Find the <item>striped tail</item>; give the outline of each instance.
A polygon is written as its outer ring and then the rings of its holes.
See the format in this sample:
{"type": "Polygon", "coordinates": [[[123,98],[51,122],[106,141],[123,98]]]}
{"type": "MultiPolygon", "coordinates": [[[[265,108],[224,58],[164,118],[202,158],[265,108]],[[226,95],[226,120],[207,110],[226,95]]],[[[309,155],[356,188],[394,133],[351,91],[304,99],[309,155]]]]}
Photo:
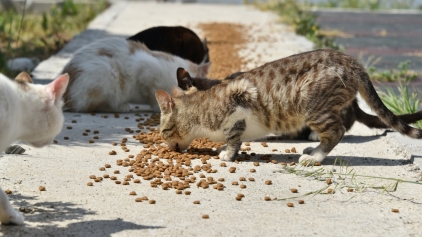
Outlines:
{"type": "Polygon", "coordinates": [[[361,82],[359,86],[359,91],[362,97],[375,112],[381,120],[383,122],[398,132],[409,137],[417,139],[422,139],[422,130],[415,128],[410,126],[388,109],[384,104],[378,95],[374,87],[371,82],[368,74],[364,70],[360,74],[361,82]]]}

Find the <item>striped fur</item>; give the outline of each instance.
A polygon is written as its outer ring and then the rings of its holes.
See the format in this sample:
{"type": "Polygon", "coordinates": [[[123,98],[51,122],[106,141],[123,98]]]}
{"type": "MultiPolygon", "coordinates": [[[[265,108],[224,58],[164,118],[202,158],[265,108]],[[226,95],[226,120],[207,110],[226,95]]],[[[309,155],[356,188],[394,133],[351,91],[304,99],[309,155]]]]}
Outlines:
{"type": "MultiPolygon", "coordinates": [[[[190,93],[179,93],[173,98],[168,97],[173,106],[171,110],[162,111],[161,118],[161,130],[163,137],[168,143],[174,145],[179,144],[180,148],[187,148],[192,140],[199,137],[208,137],[214,140],[227,142],[228,147],[237,147],[239,143],[227,134],[239,121],[244,121],[245,127],[240,137],[241,141],[256,139],[269,133],[284,134],[294,134],[308,126],[319,135],[320,143],[319,147],[306,149],[298,161],[321,162],[343,137],[346,130],[343,124],[342,111],[354,104],[358,91],[365,100],[377,114],[381,121],[404,135],[420,139],[422,135],[422,131],[408,125],[386,108],[378,96],[363,66],[352,57],[336,51],[327,49],[313,51],[295,55],[272,62],[238,76],[230,81],[216,85],[207,90],[190,93]]],[[[222,158],[230,161],[236,154],[226,151],[222,158]]],[[[163,108],[165,103],[159,102],[160,108],[163,108]]],[[[240,134],[242,129],[236,129],[240,134]]]]}

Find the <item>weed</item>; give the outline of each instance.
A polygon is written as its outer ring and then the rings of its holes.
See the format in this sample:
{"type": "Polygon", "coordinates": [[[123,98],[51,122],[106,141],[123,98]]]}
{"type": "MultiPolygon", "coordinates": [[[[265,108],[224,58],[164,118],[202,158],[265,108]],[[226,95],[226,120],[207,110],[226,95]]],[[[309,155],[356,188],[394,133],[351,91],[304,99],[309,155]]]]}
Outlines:
{"type": "Polygon", "coordinates": [[[322,167],[318,168],[313,166],[299,165],[292,167],[286,166],[279,172],[289,174],[295,174],[299,176],[311,178],[324,182],[329,178],[332,180],[332,183],[325,186],[314,191],[309,192],[299,196],[294,196],[283,198],[278,198],[278,200],[284,200],[297,198],[311,195],[313,196],[321,194],[332,194],[338,192],[343,192],[350,188],[355,192],[364,192],[369,189],[382,190],[382,192],[396,192],[400,183],[409,183],[418,185],[422,185],[422,183],[418,182],[394,178],[366,175],[361,175],[356,173],[353,168],[350,167],[348,163],[340,159],[336,159],[331,170],[322,167]],[[329,188],[333,191],[328,193],[329,188]]]}
{"type": "Polygon", "coordinates": [[[407,61],[401,62],[398,64],[397,69],[391,69],[383,71],[379,71],[374,65],[367,67],[368,74],[369,74],[372,81],[392,82],[403,81],[401,80],[408,81],[412,80],[417,77],[417,73],[413,71],[409,70],[410,60],[405,60],[407,61]]]}
{"type": "Polygon", "coordinates": [[[327,0],[317,3],[312,4],[315,6],[331,8],[340,8],[363,9],[370,10],[389,9],[413,9],[415,5],[414,4],[414,0],[391,0],[387,1],[377,0],[327,0]]]}

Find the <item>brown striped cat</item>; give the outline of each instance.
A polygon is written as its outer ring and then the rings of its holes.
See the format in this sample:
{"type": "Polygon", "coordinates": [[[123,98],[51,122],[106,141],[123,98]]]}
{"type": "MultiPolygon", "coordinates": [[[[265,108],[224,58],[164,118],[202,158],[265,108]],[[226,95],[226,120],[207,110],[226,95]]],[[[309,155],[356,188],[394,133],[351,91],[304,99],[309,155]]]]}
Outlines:
{"type": "Polygon", "coordinates": [[[418,139],[422,139],[422,131],[408,125],[386,108],[376,92],[363,66],[354,58],[337,51],[326,49],[307,52],[295,55],[272,62],[245,73],[227,83],[215,85],[208,90],[186,93],[178,87],[173,88],[172,97],[166,92],[162,90],[156,91],[156,98],[161,110],[160,133],[172,150],[178,147],[182,150],[186,149],[195,138],[207,137],[215,141],[224,141],[228,144],[226,150],[222,151],[219,156],[221,160],[231,160],[237,155],[242,141],[260,138],[270,133],[281,134],[292,134],[308,126],[320,136],[320,143],[316,148],[308,147],[304,151],[298,162],[321,162],[340,141],[343,137],[346,130],[341,119],[341,111],[351,105],[356,98],[358,92],[383,122],[402,134],[418,139]]]}
{"type": "MultiPolygon", "coordinates": [[[[200,90],[207,90],[215,85],[223,83],[227,83],[231,80],[243,74],[245,72],[237,72],[228,76],[223,80],[191,77],[189,73],[184,68],[178,68],[177,73],[178,86],[186,92],[184,93],[191,93],[200,90]]],[[[390,128],[376,116],[365,113],[359,106],[356,98],[352,103],[352,104],[341,111],[341,118],[346,131],[350,130],[354,123],[357,121],[371,128],[390,128]]],[[[296,140],[306,140],[319,141],[319,135],[306,126],[300,132],[296,132],[292,135],[288,134],[283,134],[284,138],[296,140]]],[[[398,117],[408,124],[416,123],[417,121],[422,120],[422,110],[415,113],[400,115],[398,117]]]]}

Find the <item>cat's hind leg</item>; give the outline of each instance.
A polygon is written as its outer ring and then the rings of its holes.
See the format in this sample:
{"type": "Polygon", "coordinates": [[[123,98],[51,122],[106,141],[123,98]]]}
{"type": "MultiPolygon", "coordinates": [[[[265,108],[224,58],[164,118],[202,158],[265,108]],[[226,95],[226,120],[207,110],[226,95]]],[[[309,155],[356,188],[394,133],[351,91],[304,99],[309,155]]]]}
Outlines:
{"type": "Polygon", "coordinates": [[[227,145],[226,149],[220,152],[219,157],[221,160],[226,161],[232,161],[238,152],[240,148],[242,142],[241,140],[241,136],[245,130],[246,129],[246,125],[245,120],[238,120],[232,127],[224,129],[224,132],[227,145]]]}
{"type": "Polygon", "coordinates": [[[334,115],[332,116],[326,117],[320,122],[310,122],[309,124],[310,128],[318,134],[320,139],[320,144],[315,148],[309,147],[303,150],[303,155],[299,159],[299,163],[308,163],[312,164],[316,162],[322,162],[331,150],[338,144],[345,134],[346,130],[342,124],[341,120],[338,116],[334,115]]]}
{"type": "Polygon", "coordinates": [[[0,188],[0,222],[3,224],[9,224],[22,225],[24,222],[24,216],[19,212],[12,207],[4,191],[0,188]]]}

